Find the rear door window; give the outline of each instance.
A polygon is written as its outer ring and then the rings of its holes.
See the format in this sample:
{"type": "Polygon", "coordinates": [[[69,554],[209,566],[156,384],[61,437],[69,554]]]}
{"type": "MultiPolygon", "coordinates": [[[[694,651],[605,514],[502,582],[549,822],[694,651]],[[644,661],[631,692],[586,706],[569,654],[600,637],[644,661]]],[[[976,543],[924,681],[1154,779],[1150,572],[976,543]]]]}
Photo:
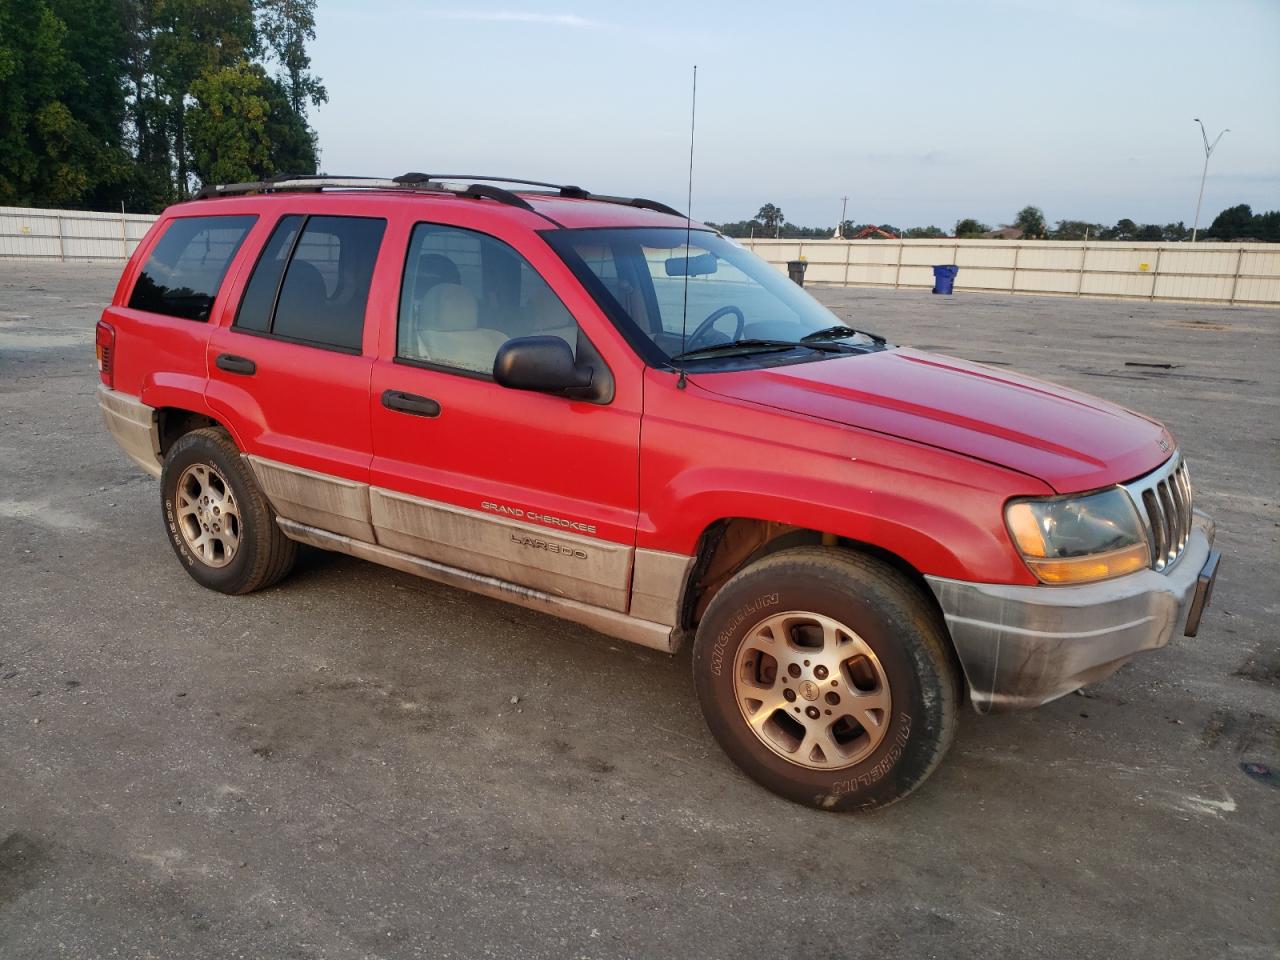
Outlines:
{"type": "Polygon", "coordinates": [[[276,299],[286,266],[301,224],[305,218],[301,215],[291,215],[282,218],[275,228],[260,257],[241,300],[234,325],[238,328],[265,333],[269,332],[276,299]]]}
{"type": "Polygon", "coordinates": [[[265,247],[244,294],[235,323],[237,329],[262,333],[298,342],[353,352],[360,352],[369,289],[386,221],[374,218],[293,215],[282,218],[265,247]]]}
{"type": "Polygon", "coordinates": [[[144,311],[198,321],[207,321],[228,266],[257,218],[252,215],[177,218],[172,220],[148,257],[131,294],[128,307],[144,311]]]}

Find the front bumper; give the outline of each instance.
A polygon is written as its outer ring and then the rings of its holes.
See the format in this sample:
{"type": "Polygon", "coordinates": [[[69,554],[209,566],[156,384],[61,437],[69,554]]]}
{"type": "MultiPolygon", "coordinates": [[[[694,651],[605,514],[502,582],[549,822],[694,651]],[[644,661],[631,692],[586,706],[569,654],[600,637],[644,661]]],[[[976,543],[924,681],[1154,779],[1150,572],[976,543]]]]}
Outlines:
{"type": "Polygon", "coordinates": [[[1200,613],[1211,595],[1219,555],[1213,549],[1214,523],[1197,512],[1188,543],[1176,564],[1164,571],[1147,570],[1100,583],[1066,587],[983,584],[925,576],[941,606],[970,689],[971,701],[980,713],[1037,706],[1106,677],[1141,651],[1163,647],[1187,616],[1187,633],[1194,636],[1200,613]]]}

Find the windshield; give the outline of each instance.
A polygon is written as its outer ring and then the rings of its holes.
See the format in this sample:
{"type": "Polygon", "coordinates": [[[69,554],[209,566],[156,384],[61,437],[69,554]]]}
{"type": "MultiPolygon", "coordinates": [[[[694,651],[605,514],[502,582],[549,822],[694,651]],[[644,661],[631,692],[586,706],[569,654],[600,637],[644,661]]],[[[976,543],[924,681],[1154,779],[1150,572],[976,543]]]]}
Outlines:
{"type": "MultiPolygon", "coordinates": [[[[608,312],[625,319],[632,335],[647,339],[645,354],[662,362],[683,356],[694,361],[704,349],[718,356],[725,345],[740,341],[799,344],[805,337],[843,327],[842,321],[791,281],[750,252],[718,235],[702,230],[689,233],[679,228],[613,228],[555,231],[544,235],[594,293],[608,312]]],[[[858,345],[876,349],[882,341],[847,330],[830,334],[858,345]]],[[[821,351],[796,347],[809,358],[824,355],[821,351]]]]}

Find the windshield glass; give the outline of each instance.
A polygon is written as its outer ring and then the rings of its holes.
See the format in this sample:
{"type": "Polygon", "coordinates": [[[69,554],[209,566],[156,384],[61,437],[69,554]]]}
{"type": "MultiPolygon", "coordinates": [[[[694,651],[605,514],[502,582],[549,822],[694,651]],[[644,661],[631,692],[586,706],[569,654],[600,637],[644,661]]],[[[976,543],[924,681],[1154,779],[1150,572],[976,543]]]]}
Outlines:
{"type": "MultiPolygon", "coordinates": [[[[800,341],[806,336],[840,326],[843,322],[790,280],[755,255],[715,233],[674,228],[613,228],[555,231],[545,236],[595,293],[609,312],[623,316],[636,333],[646,338],[663,360],[737,341],[800,341]]],[[[873,339],[849,331],[848,342],[875,347],[873,339]]]]}

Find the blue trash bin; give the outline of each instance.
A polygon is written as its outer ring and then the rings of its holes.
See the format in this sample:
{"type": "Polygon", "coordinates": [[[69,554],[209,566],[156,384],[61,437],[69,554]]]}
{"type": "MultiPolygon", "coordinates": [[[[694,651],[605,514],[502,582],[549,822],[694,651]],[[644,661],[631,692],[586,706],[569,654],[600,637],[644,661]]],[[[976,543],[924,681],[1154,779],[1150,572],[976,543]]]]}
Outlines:
{"type": "Polygon", "coordinates": [[[958,266],[952,265],[933,265],[935,284],[932,290],[932,294],[952,295],[955,278],[958,272],[958,266]]]}

